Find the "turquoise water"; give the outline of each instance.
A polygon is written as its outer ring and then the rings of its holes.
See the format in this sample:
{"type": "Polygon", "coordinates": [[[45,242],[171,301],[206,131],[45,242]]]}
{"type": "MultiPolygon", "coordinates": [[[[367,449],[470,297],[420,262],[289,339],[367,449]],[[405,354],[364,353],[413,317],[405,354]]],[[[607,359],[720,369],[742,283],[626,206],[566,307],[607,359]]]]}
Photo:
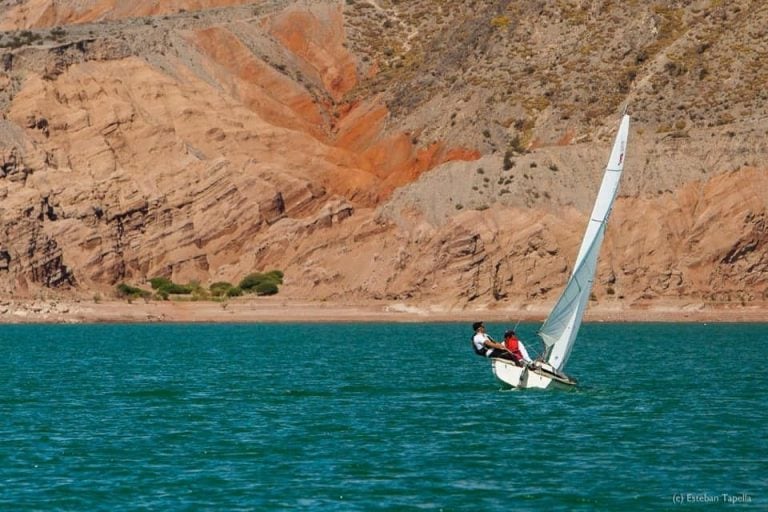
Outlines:
{"type": "MultiPolygon", "coordinates": [[[[546,510],[655,510],[699,508],[714,501],[744,500],[743,508],[768,508],[768,373],[765,369],[768,325],[584,325],[567,370],[582,382],[578,392],[500,391],[487,362],[470,352],[470,327],[464,324],[224,325],[154,325],[0,326],[0,509],[5,510],[546,510]]],[[[517,330],[530,341],[536,325],[523,325],[517,330]]],[[[489,333],[498,337],[504,326],[489,324],[489,333]]]]}

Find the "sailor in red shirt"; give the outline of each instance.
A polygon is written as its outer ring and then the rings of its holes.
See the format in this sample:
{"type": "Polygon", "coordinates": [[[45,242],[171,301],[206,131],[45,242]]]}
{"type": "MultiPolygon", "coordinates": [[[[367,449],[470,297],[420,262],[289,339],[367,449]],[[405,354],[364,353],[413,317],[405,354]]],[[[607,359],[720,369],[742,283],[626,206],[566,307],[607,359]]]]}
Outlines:
{"type": "Polygon", "coordinates": [[[514,330],[507,330],[504,334],[504,344],[506,348],[512,355],[516,363],[520,366],[525,366],[525,359],[520,349],[520,342],[516,335],[514,330]]]}

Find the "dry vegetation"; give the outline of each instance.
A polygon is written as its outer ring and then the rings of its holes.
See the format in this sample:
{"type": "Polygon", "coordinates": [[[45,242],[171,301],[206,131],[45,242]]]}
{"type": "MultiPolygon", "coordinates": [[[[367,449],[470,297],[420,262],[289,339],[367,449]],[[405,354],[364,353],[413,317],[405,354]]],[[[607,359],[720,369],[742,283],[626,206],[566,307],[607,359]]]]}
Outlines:
{"type": "MultiPolygon", "coordinates": [[[[640,1],[586,0],[470,0],[459,2],[448,0],[339,0],[346,22],[347,44],[357,57],[362,80],[350,98],[382,94],[399,126],[410,128],[426,143],[434,139],[447,140],[489,152],[519,151],[534,146],[589,140],[606,135],[599,129],[625,104],[630,104],[637,121],[648,125],[648,133],[685,135],[690,129],[726,125],[737,119],[748,121],[766,116],[768,72],[768,4],[757,0],[640,1]],[[566,138],[563,127],[571,131],[566,138]]],[[[237,22],[257,18],[291,3],[277,0],[225,9],[171,13],[166,15],[109,22],[0,33],[0,52],[30,46],[56,45],[91,38],[120,41],[137,53],[176,51],[168,31],[226,23],[237,33],[237,22]]]]}
{"type": "Polygon", "coordinates": [[[384,93],[396,118],[415,127],[428,118],[423,136],[452,139],[492,151],[518,150],[521,143],[526,146],[591,139],[608,120],[613,120],[623,104],[630,104],[638,122],[649,125],[648,131],[684,136],[688,129],[725,125],[738,118],[749,121],[766,116],[768,69],[764,64],[768,47],[768,4],[756,0],[679,2],[555,0],[518,2],[477,0],[462,2],[441,1],[345,0],[350,43],[367,67],[378,71],[354,92],[361,95],[377,92],[384,93]],[[563,140],[563,125],[574,128],[570,140],[563,140]]]}

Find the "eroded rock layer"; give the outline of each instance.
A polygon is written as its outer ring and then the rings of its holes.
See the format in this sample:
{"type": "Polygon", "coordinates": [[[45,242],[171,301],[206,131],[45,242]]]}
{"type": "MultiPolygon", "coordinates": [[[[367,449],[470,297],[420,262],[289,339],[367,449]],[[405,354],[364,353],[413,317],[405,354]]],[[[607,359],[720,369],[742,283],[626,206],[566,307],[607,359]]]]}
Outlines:
{"type": "Polygon", "coordinates": [[[635,113],[624,184],[611,221],[592,298],[600,303],[645,305],[661,301],[738,304],[768,300],[766,95],[744,77],[727,78],[697,56],[721,62],[737,45],[750,63],[768,51],[759,33],[768,14],[745,0],[726,7],[636,7],[631,27],[649,24],[649,32],[618,32],[612,41],[594,39],[613,19],[583,6],[546,2],[538,12],[525,2],[436,3],[431,25],[417,2],[270,2],[214,1],[132,2],[0,1],[0,107],[0,294],[16,297],[110,293],[120,281],[142,285],[150,277],[165,276],[179,282],[233,280],[256,269],[281,268],[287,275],[283,295],[312,299],[393,299],[455,307],[471,305],[524,306],[552,301],[567,278],[600,177],[621,104],[631,100],[635,113]],[[695,90],[722,91],[722,102],[710,111],[689,103],[695,90]],[[570,62],[557,48],[575,30],[579,35],[581,60],[570,62]],[[590,75],[606,78],[591,86],[590,75]],[[675,93],[681,105],[668,105],[675,93]]]}

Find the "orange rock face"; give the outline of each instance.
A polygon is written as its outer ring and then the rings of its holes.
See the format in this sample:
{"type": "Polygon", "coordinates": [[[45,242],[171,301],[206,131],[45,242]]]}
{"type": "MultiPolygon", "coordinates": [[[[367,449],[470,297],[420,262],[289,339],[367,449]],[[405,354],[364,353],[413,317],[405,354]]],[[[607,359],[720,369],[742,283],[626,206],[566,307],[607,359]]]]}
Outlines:
{"type": "MultiPolygon", "coordinates": [[[[445,160],[474,157],[476,153],[449,150],[440,143],[418,150],[407,135],[386,133],[387,107],[375,100],[345,104],[342,97],[356,82],[355,60],[343,45],[343,19],[337,6],[321,6],[308,10],[289,9],[249,27],[249,37],[278,40],[275,59],[291,61],[291,67],[269,64],[228,27],[216,26],[179,32],[187,46],[174,55],[164,56],[164,72],[138,57],[74,63],[50,78],[31,72],[13,99],[7,119],[24,130],[24,143],[8,149],[6,159],[20,178],[6,188],[13,214],[30,218],[28,225],[1,242],[8,261],[3,287],[6,293],[28,293],[40,286],[57,289],[104,289],[124,280],[141,282],[152,275],[167,275],[178,281],[233,278],[271,260],[263,255],[276,233],[290,232],[292,237],[333,229],[357,208],[373,205],[392,190],[445,160]]],[[[71,13],[62,19],[82,22],[71,13]]],[[[123,15],[107,8],[111,17],[123,15]]]]}
{"type": "Polygon", "coordinates": [[[161,2],[153,0],[141,0],[126,2],[115,0],[90,0],[75,2],[62,2],[54,0],[29,0],[11,8],[0,16],[0,30],[11,30],[23,28],[41,28],[72,24],[167,14],[246,4],[251,2],[244,0],[165,0],[161,2]]]}
{"type": "Polygon", "coordinates": [[[323,141],[326,137],[326,114],[309,93],[299,84],[258,58],[232,33],[220,27],[213,27],[195,32],[188,37],[207,58],[204,63],[208,72],[216,78],[217,82],[225,85],[230,95],[271,124],[309,133],[323,141]]]}
{"type": "Polygon", "coordinates": [[[337,102],[357,84],[357,67],[354,57],[344,48],[345,36],[344,24],[340,4],[310,11],[298,8],[290,8],[272,19],[269,29],[271,34],[300,61],[302,70],[317,76],[332,99],[337,102]]]}
{"type": "MultiPolygon", "coordinates": [[[[609,223],[593,291],[593,303],[608,309],[668,302],[672,304],[763,304],[768,297],[768,172],[756,169],[745,169],[683,186],[678,192],[657,198],[619,198],[609,223]]],[[[418,207],[402,213],[398,223],[413,227],[376,251],[379,274],[370,274],[366,289],[382,297],[454,306],[489,303],[512,310],[538,304],[551,305],[563,288],[576,255],[586,223],[585,214],[573,209],[524,209],[503,207],[462,212],[438,228],[424,220],[423,213],[418,207]]]]}

